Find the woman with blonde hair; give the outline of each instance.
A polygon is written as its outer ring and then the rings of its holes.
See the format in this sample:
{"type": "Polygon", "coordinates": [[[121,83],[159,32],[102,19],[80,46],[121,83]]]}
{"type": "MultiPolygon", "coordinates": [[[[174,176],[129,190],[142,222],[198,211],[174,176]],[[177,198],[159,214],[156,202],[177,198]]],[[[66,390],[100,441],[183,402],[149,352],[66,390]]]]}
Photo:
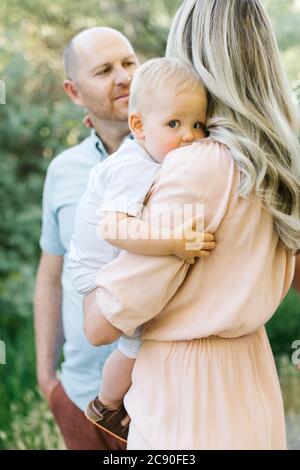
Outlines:
{"type": "Polygon", "coordinates": [[[217,247],[208,259],[197,260],[192,266],[174,256],[158,257],[143,257],[124,252],[115,260],[104,267],[97,280],[98,288],[85,299],[85,331],[92,344],[101,344],[113,341],[123,332],[130,334],[137,326],[147,322],[143,331],[143,343],[134,368],[131,387],[125,398],[125,406],[131,418],[127,449],[284,449],[286,445],[283,403],[274,360],[264,326],[274,313],[290,287],[294,275],[295,256],[300,247],[300,152],[298,139],[299,125],[298,111],[280,62],[277,46],[269,21],[259,0],[185,0],[176,15],[168,39],[167,56],[179,58],[193,67],[207,90],[209,103],[207,128],[210,135],[203,140],[170,153],[167,157],[148,197],[147,208],[161,204],[163,215],[172,209],[172,204],[191,205],[202,204],[204,208],[204,230],[215,233],[217,247]]]}

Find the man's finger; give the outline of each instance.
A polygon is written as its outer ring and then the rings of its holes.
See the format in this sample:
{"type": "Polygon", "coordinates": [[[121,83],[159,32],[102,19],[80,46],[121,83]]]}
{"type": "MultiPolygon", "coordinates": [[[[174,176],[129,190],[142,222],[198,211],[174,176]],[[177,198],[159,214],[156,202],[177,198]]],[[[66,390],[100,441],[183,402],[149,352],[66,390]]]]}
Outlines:
{"type": "Polygon", "coordinates": [[[93,124],[89,116],[87,114],[83,119],[83,124],[88,128],[93,128],[93,124]]]}

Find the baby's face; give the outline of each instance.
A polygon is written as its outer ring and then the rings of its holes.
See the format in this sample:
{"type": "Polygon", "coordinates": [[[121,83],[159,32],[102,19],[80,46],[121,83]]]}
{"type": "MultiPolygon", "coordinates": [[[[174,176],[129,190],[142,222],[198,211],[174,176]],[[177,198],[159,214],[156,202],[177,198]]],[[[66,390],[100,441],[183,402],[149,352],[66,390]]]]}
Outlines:
{"type": "Polygon", "coordinates": [[[144,146],[150,155],[158,162],[162,162],[167,154],[173,150],[190,144],[197,140],[205,137],[205,130],[207,103],[207,98],[205,92],[199,86],[199,89],[191,91],[186,90],[179,93],[172,90],[164,90],[165,93],[157,92],[157,96],[151,97],[151,106],[148,112],[143,112],[144,146]]]}

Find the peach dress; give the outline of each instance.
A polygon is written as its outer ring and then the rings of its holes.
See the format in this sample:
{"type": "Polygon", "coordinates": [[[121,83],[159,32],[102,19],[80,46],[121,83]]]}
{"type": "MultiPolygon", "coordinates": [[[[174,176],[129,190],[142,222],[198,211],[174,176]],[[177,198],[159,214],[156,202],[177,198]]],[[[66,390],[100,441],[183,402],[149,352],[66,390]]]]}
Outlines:
{"type": "Polygon", "coordinates": [[[284,249],[273,226],[271,217],[254,194],[245,199],[235,195],[240,181],[240,174],[228,150],[222,145],[208,138],[168,154],[149,195],[147,206],[163,203],[165,211],[172,210],[170,204],[187,204],[204,203],[204,229],[216,234],[217,246],[208,259],[199,259],[191,266],[175,256],[155,257],[138,256],[125,252],[99,271],[97,297],[98,303],[107,319],[116,327],[128,334],[144,322],[143,344],[134,367],[132,385],[125,398],[125,405],[131,418],[128,449],[284,449],[286,445],[283,403],[275,364],[264,326],[274,313],[290,287],[294,273],[295,257],[284,249]]]}

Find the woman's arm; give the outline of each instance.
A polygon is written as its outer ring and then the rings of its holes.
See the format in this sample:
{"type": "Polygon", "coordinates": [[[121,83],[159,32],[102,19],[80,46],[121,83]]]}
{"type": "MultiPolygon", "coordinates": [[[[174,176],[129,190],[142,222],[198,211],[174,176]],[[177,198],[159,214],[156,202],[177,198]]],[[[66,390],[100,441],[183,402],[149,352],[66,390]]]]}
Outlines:
{"type": "Polygon", "coordinates": [[[92,345],[97,346],[103,345],[110,344],[117,340],[121,335],[122,331],[114,327],[106,318],[99,309],[98,304],[97,306],[96,292],[92,291],[84,297],[83,303],[84,321],[84,329],[85,335],[88,340],[92,345]]]}
{"type": "MultiPolygon", "coordinates": [[[[190,265],[176,256],[153,257],[149,256],[140,256],[124,251],[117,258],[103,267],[99,272],[96,282],[99,287],[97,291],[97,304],[100,308],[98,321],[94,319],[93,327],[95,332],[97,344],[101,344],[110,335],[109,328],[116,332],[111,326],[101,331],[104,323],[99,318],[103,315],[113,327],[130,335],[136,327],[148,321],[160,313],[173,296],[184,281],[190,265]]],[[[204,210],[204,230],[213,233],[217,230],[226,212],[233,186],[236,182],[238,173],[235,169],[233,160],[224,146],[211,140],[196,144],[174,151],[166,158],[158,179],[151,193],[147,207],[154,205],[162,207],[163,216],[180,206],[184,211],[192,208],[193,212],[198,206],[204,210]]],[[[86,323],[90,322],[88,310],[86,312],[86,323]]],[[[143,212],[142,220],[147,220],[147,216],[143,212]]]]}
{"type": "Polygon", "coordinates": [[[209,233],[196,233],[196,219],[189,219],[184,223],[175,228],[159,226],[126,214],[117,212],[105,212],[101,220],[100,229],[102,238],[112,245],[135,254],[149,256],[164,256],[173,254],[193,264],[195,257],[205,257],[209,256],[209,251],[215,247],[214,236],[209,233]],[[188,249],[188,244],[193,244],[195,249],[188,249]]]}

